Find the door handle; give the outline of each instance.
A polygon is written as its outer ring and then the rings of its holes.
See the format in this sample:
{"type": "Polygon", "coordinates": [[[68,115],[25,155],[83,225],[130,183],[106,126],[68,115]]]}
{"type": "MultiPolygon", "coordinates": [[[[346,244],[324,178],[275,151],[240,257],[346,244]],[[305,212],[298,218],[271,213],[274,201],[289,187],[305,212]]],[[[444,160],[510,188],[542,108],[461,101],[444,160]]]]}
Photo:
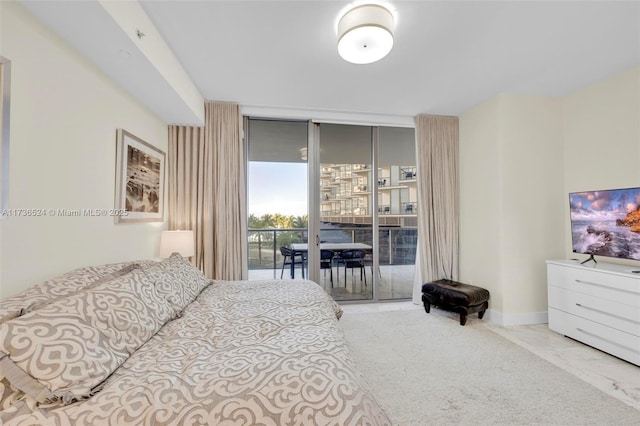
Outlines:
{"type": "Polygon", "coordinates": [[[316,246],[319,247],[320,241],[319,235],[316,235],[316,246]]]}

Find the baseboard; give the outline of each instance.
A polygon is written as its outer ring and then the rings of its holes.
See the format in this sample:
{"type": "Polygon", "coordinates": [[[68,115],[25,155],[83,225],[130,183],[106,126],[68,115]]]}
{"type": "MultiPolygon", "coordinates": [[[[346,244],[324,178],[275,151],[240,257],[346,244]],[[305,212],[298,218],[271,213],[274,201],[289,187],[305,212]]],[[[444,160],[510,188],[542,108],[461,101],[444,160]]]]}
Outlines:
{"type": "Polygon", "coordinates": [[[507,314],[489,309],[485,314],[485,318],[489,321],[496,324],[504,326],[522,325],[537,324],[548,323],[548,311],[540,312],[516,313],[507,313],[507,314]]]}

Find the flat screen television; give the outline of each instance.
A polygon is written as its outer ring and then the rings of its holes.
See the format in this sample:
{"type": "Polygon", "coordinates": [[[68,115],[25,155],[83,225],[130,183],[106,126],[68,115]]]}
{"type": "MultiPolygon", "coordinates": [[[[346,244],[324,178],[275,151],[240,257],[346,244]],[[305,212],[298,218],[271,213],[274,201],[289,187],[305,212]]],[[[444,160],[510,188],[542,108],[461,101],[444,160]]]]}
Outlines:
{"type": "Polygon", "coordinates": [[[640,260],[640,188],[628,188],[611,190],[579,192],[569,194],[571,223],[572,245],[573,253],[590,254],[589,260],[594,260],[594,255],[636,260],[640,260]]]}

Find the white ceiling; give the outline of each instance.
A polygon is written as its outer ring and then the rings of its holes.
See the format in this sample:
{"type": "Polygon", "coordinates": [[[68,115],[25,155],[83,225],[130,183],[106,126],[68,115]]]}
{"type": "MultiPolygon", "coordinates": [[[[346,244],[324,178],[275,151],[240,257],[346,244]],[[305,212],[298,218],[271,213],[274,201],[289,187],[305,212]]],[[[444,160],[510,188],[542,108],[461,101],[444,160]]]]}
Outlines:
{"type": "MultiPolygon", "coordinates": [[[[141,5],[204,99],[237,102],[244,106],[410,116],[420,114],[457,115],[501,92],[546,96],[563,96],[582,87],[640,64],[640,1],[390,1],[397,18],[394,47],[386,58],[374,64],[354,65],[343,61],[337,53],[336,24],[340,13],[350,3],[342,1],[163,1],[141,0],[141,5]]],[[[150,62],[137,53],[135,46],[96,0],[66,1],[22,1],[26,7],[168,123],[199,124],[180,98],[150,62]],[[122,50],[130,52],[128,66],[122,66],[122,50]]]]}

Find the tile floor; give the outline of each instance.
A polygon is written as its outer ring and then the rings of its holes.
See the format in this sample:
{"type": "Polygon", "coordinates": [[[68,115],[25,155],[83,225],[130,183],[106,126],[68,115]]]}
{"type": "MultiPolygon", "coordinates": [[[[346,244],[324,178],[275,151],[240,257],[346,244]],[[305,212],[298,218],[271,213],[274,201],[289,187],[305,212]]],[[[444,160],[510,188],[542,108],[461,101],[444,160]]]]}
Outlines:
{"type": "MultiPolygon", "coordinates": [[[[338,268],[333,268],[334,282],[332,286],[328,269],[321,271],[319,284],[324,287],[331,296],[337,301],[368,300],[372,298],[371,288],[372,274],[372,268],[368,265],[365,270],[367,285],[364,285],[364,281],[360,281],[358,269],[353,274],[347,273],[347,283],[345,284],[344,268],[340,268],[338,277],[338,268]]],[[[415,265],[381,265],[378,277],[378,299],[406,299],[412,297],[415,265]]],[[[280,279],[281,269],[258,269],[256,270],[249,270],[248,279],[280,279]]],[[[301,270],[296,268],[296,277],[301,278],[301,270]]],[[[282,274],[284,279],[288,279],[288,271],[282,274]]]]}
{"type": "MultiPolygon", "coordinates": [[[[485,321],[478,320],[476,316],[470,316],[469,320],[482,325],[584,381],[640,411],[640,367],[634,365],[549,330],[546,324],[542,324],[505,327],[485,321]]],[[[345,304],[341,305],[345,313],[374,312],[390,310],[423,309],[422,305],[418,305],[408,302],[397,302],[362,304],[345,304]]],[[[433,307],[431,313],[450,315],[433,307]]]]}

